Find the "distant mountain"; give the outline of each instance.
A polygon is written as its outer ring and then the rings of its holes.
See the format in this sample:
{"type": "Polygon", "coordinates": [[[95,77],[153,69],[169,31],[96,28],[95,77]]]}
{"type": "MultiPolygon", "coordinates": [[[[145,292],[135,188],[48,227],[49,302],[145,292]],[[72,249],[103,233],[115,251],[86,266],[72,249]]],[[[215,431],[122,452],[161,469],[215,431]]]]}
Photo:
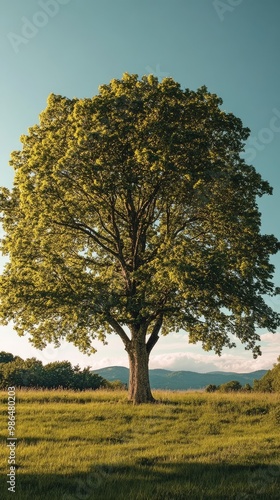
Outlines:
{"type": "MultiPolygon", "coordinates": [[[[204,389],[208,384],[220,385],[230,381],[235,380],[241,383],[242,386],[248,383],[252,385],[254,380],[262,378],[267,372],[267,370],[260,370],[248,373],[222,372],[197,373],[190,371],[173,371],[162,369],[150,370],[150,381],[152,389],[186,390],[189,389],[204,389]]],[[[119,366],[113,366],[92,371],[98,374],[109,381],[119,380],[124,383],[128,384],[129,376],[129,372],[128,368],[119,366]]]]}

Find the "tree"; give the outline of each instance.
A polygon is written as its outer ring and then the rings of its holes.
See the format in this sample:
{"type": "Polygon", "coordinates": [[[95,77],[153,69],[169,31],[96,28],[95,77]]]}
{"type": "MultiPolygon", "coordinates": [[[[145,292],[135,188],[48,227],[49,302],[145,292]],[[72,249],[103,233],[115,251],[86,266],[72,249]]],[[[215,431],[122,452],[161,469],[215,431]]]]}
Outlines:
{"type": "Polygon", "coordinates": [[[246,392],[251,392],[253,390],[251,385],[248,383],[246,383],[243,388],[243,391],[246,392]]]}
{"type": "Polygon", "coordinates": [[[235,381],[233,380],[220,385],[219,387],[219,391],[224,392],[236,392],[241,390],[242,388],[242,386],[239,381],[235,381]]]}
{"type": "Polygon", "coordinates": [[[274,268],[269,258],[279,250],[279,243],[274,236],[260,234],[261,217],[257,204],[257,197],[272,193],[271,187],[241,156],[250,130],[243,127],[241,120],[221,109],[222,100],[202,87],[196,91],[184,90],[170,77],[160,82],[152,75],[141,78],[126,73],[120,81],[115,79],[99,88],[99,95],[85,99],[71,99],[51,94],[38,124],[30,128],[27,135],[21,136],[22,150],[12,153],[11,165],[15,170],[14,189],[1,188],[0,207],[5,235],[2,241],[2,252],[9,257],[0,281],[1,311],[2,324],[12,320],[19,335],[30,334],[33,345],[42,349],[49,341],[58,345],[63,337],[86,353],[96,352],[91,342],[98,337],[106,344],[107,335],[114,333],[120,337],[128,354],[130,366],[129,398],[137,403],[153,401],[148,372],[149,355],[161,336],[180,329],[188,330],[190,343],[202,342],[202,347],[220,354],[224,346],[235,347],[230,335],[235,334],[256,357],[260,354],[258,326],[275,333],[280,318],[265,302],[263,296],[277,294],[272,279],[274,268]]]}
{"type": "Polygon", "coordinates": [[[266,392],[280,392],[280,355],[277,359],[278,363],[274,364],[273,368],[266,373],[262,378],[258,380],[254,380],[253,389],[257,391],[266,392]]]}
{"type": "Polygon", "coordinates": [[[22,367],[23,367],[25,371],[25,375],[22,382],[22,386],[29,387],[42,387],[44,378],[44,368],[42,362],[33,357],[31,358],[27,358],[26,360],[22,360],[22,367]]]}
{"type": "Polygon", "coordinates": [[[0,389],[6,389],[10,386],[14,386],[19,387],[27,386],[28,374],[28,369],[24,366],[24,362],[21,358],[13,361],[6,363],[1,364],[0,369],[0,376],[1,382],[0,389]]]}
{"type": "Polygon", "coordinates": [[[21,359],[21,358],[17,356],[11,361],[0,365],[0,376],[1,380],[0,385],[1,388],[7,388],[8,386],[27,387],[43,387],[43,367],[42,362],[34,358],[29,358],[25,360],[21,359]]]}
{"type": "Polygon", "coordinates": [[[44,366],[44,378],[43,382],[45,387],[53,389],[54,388],[60,388],[58,387],[68,388],[72,387],[74,372],[70,362],[66,361],[59,362],[59,361],[49,363],[44,366]]]}
{"type": "Polygon", "coordinates": [[[71,384],[70,388],[79,390],[92,389],[97,389],[102,387],[106,387],[107,381],[97,374],[95,374],[90,371],[90,367],[86,367],[82,371],[79,366],[75,366],[71,384]]]}
{"type": "Polygon", "coordinates": [[[29,358],[24,360],[16,356],[15,358],[9,353],[2,353],[13,357],[13,361],[4,362],[0,364],[0,388],[4,389],[10,386],[44,388],[55,389],[61,387],[67,389],[81,390],[90,389],[97,389],[101,387],[109,386],[108,382],[100,376],[91,372],[89,366],[82,370],[78,365],[72,368],[71,363],[67,361],[49,363],[43,366],[41,361],[34,358],[29,358]]]}
{"type": "Polygon", "coordinates": [[[5,352],[6,351],[1,351],[0,354],[0,364],[2,363],[6,363],[10,362],[14,360],[14,358],[13,354],[5,352]]]}
{"type": "Polygon", "coordinates": [[[209,393],[211,393],[216,392],[219,388],[219,386],[217,386],[214,384],[210,384],[206,386],[205,391],[209,393]]]}

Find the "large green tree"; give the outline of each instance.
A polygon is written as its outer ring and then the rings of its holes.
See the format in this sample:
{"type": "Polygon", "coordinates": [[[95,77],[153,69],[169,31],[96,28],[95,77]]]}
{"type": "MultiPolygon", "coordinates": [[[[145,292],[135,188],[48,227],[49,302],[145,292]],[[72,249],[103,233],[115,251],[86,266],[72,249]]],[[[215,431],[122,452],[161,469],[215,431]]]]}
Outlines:
{"type": "Polygon", "coordinates": [[[19,335],[30,333],[34,347],[43,348],[49,341],[58,344],[63,337],[84,352],[95,352],[92,342],[96,337],[106,342],[107,334],[115,333],[120,337],[129,356],[130,370],[129,397],[136,403],[152,401],[148,371],[149,356],[160,336],[181,329],[187,330],[191,343],[201,342],[204,349],[221,353],[223,346],[233,347],[232,334],[236,335],[256,357],[259,353],[257,326],[274,332],[279,324],[279,317],[265,302],[263,296],[277,293],[272,281],[274,268],[269,259],[280,248],[275,236],[261,234],[257,197],[272,193],[272,189],[251,166],[246,164],[241,154],[250,131],[234,115],[221,110],[222,100],[202,87],[196,91],[184,90],[170,77],[160,82],[152,75],[141,78],[126,73],[120,81],[115,79],[99,88],[99,94],[89,99],[71,99],[51,94],[39,122],[22,137],[22,150],[13,152],[11,161],[15,174],[13,190],[2,188],[0,202],[5,236],[2,241],[2,252],[10,257],[1,278],[0,287],[2,322],[12,321],[19,335]]]}

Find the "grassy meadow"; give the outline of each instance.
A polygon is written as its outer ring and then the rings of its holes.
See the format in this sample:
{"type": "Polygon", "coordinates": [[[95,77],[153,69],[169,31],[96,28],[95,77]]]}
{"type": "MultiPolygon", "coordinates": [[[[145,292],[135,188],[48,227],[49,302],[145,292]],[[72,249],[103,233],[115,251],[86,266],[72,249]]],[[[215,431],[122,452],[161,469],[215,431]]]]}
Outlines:
{"type": "Polygon", "coordinates": [[[174,392],[154,391],[158,404],[134,406],[127,402],[126,391],[46,391],[18,390],[16,396],[16,494],[8,491],[7,479],[9,450],[7,446],[7,393],[0,391],[1,416],[0,425],[0,498],[4,500],[10,498],[22,500],[38,499],[55,500],[125,500],[234,499],[238,500],[255,499],[280,499],[280,395],[251,393],[230,394],[193,392],[174,392]]]}

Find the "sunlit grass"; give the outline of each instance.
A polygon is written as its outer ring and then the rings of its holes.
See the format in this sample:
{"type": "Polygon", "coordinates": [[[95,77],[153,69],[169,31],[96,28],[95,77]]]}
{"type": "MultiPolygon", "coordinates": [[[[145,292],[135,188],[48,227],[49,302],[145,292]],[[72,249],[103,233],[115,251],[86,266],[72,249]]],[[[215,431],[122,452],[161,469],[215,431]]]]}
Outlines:
{"type": "MultiPolygon", "coordinates": [[[[125,391],[22,391],[17,391],[16,415],[17,457],[16,498],[22,500],[37,498],[50,500],[121,499],[202,499],[206,498],[221,499],[279,498],[280,476],[280,420],[279,416],[280,396],[271,394],[231,394],[154,391],[158,404],[134,406],[128,402],[125,391]]],[[[6,486],[8,448],[2,445],[0,451],[1,469],[1,499],[10,498],[6,486]]],[[[7,395],[0,391],[1,413],[0,437],[2,444],[6,445],[7,432],[7,395]]]]}

